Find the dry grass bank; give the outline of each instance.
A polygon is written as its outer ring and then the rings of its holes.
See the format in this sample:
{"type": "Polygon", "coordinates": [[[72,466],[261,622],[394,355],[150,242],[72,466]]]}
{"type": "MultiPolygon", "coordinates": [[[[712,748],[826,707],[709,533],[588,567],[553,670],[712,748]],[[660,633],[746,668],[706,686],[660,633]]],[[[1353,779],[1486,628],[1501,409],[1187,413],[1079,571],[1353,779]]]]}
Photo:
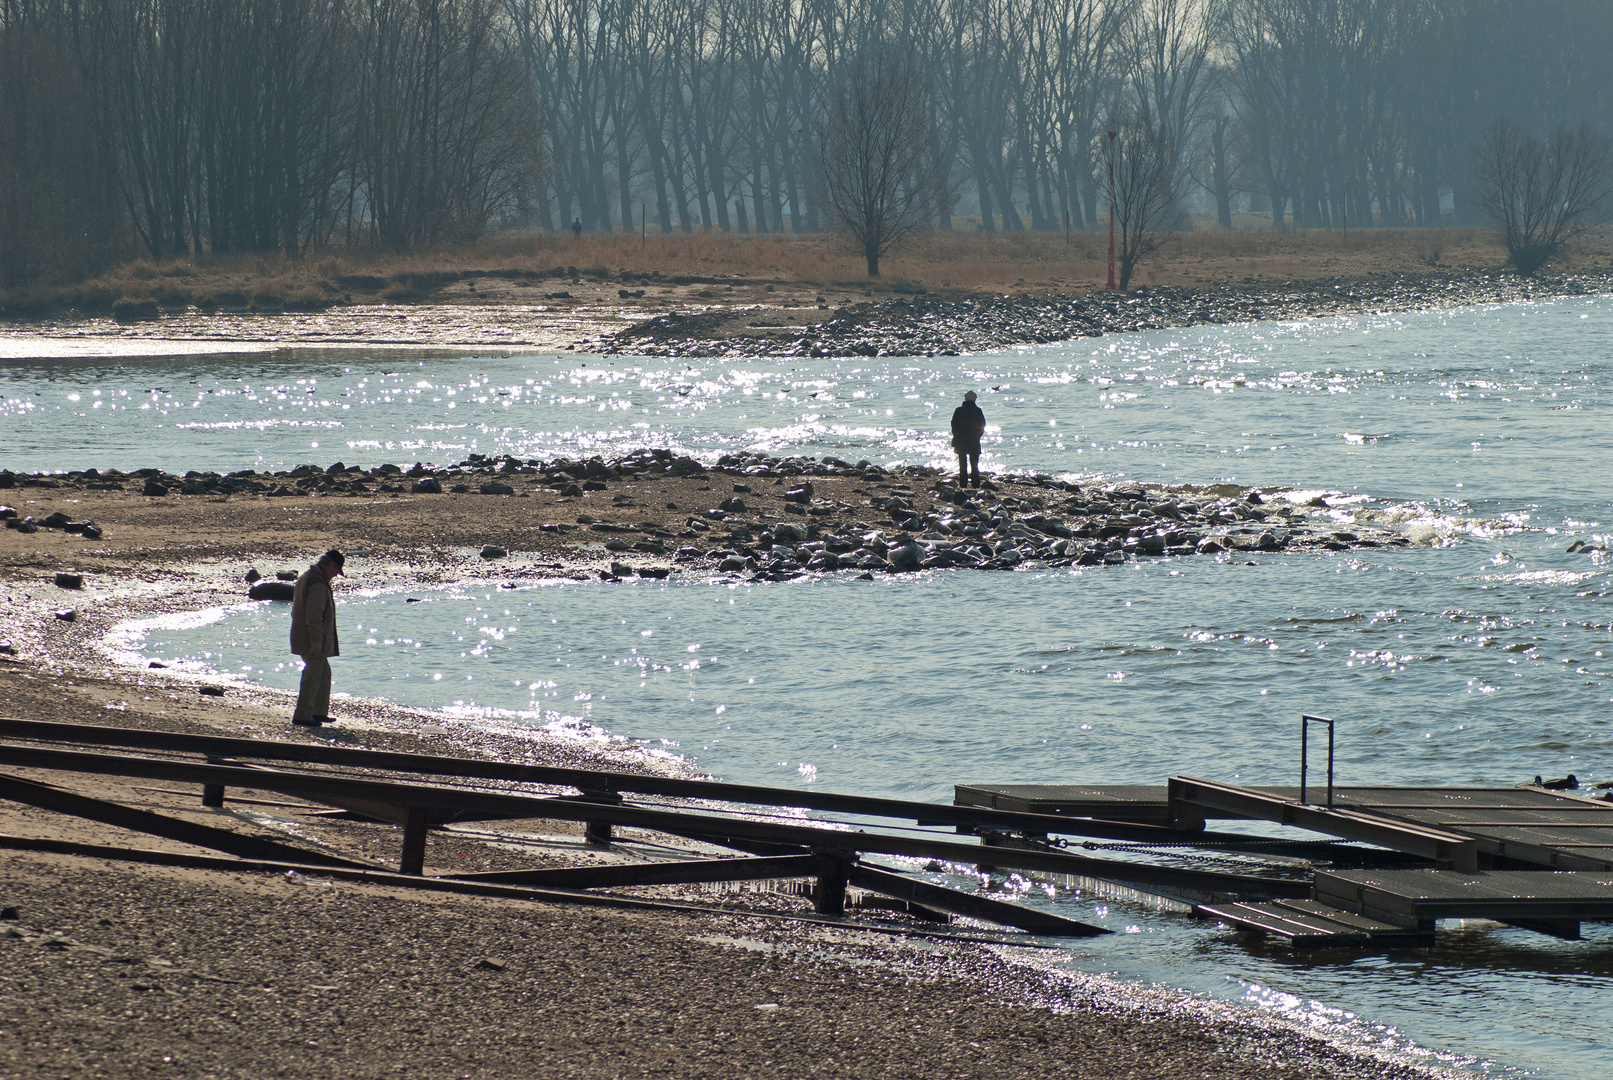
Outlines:
{"type": "MultiPolygon", "coordinates": [[[[355,304],[467,303],[491,305],[592,302],[602,297],[665,305],[710,299],[712,287],[750,286],[759,301],[811,305],[902,294],[1083,293],[1104,287],[1107,234],[1097,233],[986,233],[956,230],[916,237],[886,258],[882,279],[867,279],[859,256],[844,238],[832,235],[630,234],[596,235],[505,234],[473,244],[443,246],[417,254],[347,253],[295,260],[253,256],[203,257],[164,263],[136,260],[72,288],[0,297],[0,313],[23,317],[76,309],[87,313],[113,311],[126,321],[157,317],[161,311],[202,310],[310,311],[355,304]],[[573,284],[587,286],[582,295],[566,296],[573,284]]],[[[1167,236],[1159,251],[1139,267],[1134,284],[1204,287],[1418,272],[1487,272],[1502,269],[1506,255],[1495,230],[1478,228],[1335,230],[1217,229],[1212,226],[1167,236]]],[[[1550,273],[1613,267],[1613,225],[1586,235],[1550,273]]]]}

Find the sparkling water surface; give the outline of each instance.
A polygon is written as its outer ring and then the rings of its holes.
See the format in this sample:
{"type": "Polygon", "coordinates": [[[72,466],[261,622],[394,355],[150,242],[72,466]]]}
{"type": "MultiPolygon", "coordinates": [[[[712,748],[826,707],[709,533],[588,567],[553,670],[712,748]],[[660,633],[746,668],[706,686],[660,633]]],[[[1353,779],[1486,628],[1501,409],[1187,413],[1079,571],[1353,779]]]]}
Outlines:
{"type": "MultiPolygon", "coordinates": [[[[649,582],[413,591],[350,562],[336,684],[346,692],[632,741],[731,780],[946,801],[959,781],[1157,783],[1178,772],[1254,784],[1295,782],[1301,712],[1338,717],[1339,783],[1513,784],[1538,774],[1612,780],[1613,641],[1605,555],[1565,550],[1575,539],[1602,546],[1609,528],[1608,425],[1600,400],[1613,383],[1613,300],[1589,298],[1426,313],[1151,332],[960,358],[691,362],[570,355],[351,360],[180,357],[0,362],[0,465],[19,470],[158,466],[173,470],[460,461],[468,452],[582,456],[662,444],[709,458],[735,447],[890,462],[947,464],[945,424],[963,389],[978,389],[988,420],[986,467],[1169,482],[1258,484],[1300,503],[1335,492],[1317,517],[1398,529],[1416,546],[1321,554],[1169,559],[1074,571],[940,572],[859,583],[846,574],[782,584],[744,584],[692,576],[649,582]]],[[[1494,1074],[1601,1076],[1613,1044],[1613,931],[1593,924],[1572,944],[1484,922],[1444,928],[1438,948],[1351,960],[1256,945],[1131,900],[1030,887],[1030,900],[1123,932],[1069,944],[1063,963],[1246,1002],[1362,1043],[1494,1074]]],[[[145,655],[290,689],[298,664],[286,654],[284,606],[256,604],[128,628],[120,643],[145,655]]]]}

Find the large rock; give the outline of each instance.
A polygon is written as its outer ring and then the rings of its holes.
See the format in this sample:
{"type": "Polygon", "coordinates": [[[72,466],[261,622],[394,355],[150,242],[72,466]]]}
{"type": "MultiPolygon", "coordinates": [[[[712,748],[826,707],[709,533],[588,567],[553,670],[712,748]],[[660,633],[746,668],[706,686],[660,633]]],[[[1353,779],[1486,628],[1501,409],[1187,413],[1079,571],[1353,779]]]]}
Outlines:
{"type": "Polygon", "coordinates": [[[508,484],[496,481],[492,481],[481,485],[479,490],[481,494],[488,495],[513,495],[515,491],[514,487],[508,484]]]}
{"type": "Polygon", "coordinates": [[[901,572],[913,572],[919,570],[925,557],[925,551],[916,541],[909,539],[904,543],[900,543],[889,550],[887,557],[893,570],[901,572]]]}
{"type": "Polygon", "coordinates": [[[251,600],[270,600],[288,602],[292,600],[295,587],[294,583],[275,580],[274,581],[264,580],[251,585],[248,595],[251,600]]]}
{"type": "Polygon", "coordinates": [[[411,489],[413,494],[441,494],[443,490],[440,481],[433,477],[425,477],[414,482],[411,489]]]}

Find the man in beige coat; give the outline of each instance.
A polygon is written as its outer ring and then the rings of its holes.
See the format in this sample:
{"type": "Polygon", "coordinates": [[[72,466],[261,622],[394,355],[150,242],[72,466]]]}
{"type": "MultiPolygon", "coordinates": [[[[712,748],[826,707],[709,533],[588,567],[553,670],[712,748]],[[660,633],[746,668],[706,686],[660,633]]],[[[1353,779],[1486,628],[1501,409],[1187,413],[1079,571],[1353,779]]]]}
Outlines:
{"type": "Polygon", "coordinates": [[[329,708],[331,673],[329,658],[339,655],[335,607],[331,582],[335,576],[342,575],[345,558],[339,550],[331,549],[299,577],[294,588],[292,604],[291,651],[305,660],[298,697],[292,719],[293,724],[315,727],[330,721],[329,708]]]}

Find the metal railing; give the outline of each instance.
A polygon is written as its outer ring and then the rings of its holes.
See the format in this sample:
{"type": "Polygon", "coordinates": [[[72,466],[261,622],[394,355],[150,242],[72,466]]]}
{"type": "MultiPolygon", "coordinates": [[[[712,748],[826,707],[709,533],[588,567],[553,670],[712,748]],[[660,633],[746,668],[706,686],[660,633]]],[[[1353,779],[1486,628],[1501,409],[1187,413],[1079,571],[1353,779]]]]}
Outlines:
{"type": "Polygon", "coordinates": [[[1307,804],[1308,734],[1310,723],[1326,724],[1328,733],[1327,761],[1326,806],[1330,808],[1334,806],[1334,773],[1335,723],[1333,719],[1309,715],[1302,715],[1301,761],[1300,765],[1299,804],[1307,804]]]}

